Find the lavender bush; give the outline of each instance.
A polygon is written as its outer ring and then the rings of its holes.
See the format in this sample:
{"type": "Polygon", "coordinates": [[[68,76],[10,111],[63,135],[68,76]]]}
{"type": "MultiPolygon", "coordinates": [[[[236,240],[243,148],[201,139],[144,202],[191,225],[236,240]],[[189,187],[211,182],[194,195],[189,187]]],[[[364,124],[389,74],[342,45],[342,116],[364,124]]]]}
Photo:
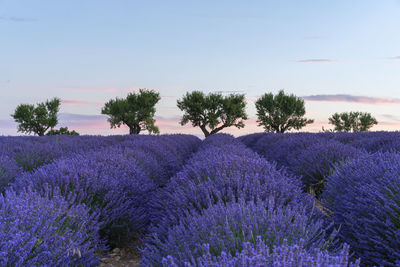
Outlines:
{"type": "Polygon", "coordinates": [[[104,225],[102,229],[103,234],[109,238],[111,243],[119,242],[120,238],[127,236],[127,232],[134,232],[143,230],[148,223],[149,219],[147,213],[146,206],[150,199],[151,193],[155,190],[156,186],[142,171],[135,159],[127,157],[117,148],[111,147],[102,151],[79,154],[69,158],[62,158],[40,168],[33,173],[26,173],[15,181],[14,188],[19,191],[27,185],[31,185],[36,191],[43,193],[43,184],[47,184],[53,188],[60,187],[62,195],[67,195],[73,193],[77,195],[75,203],[84,203],[92,210],[99,210],[100,214],[100,219],[104,225]]]}
{"type": "Polygon", "coordinates": [[[400,155],[393,153],[376,153],[365,155],[352,160],[337,168],[335,172],[327,178],[326,190],[323,194],[324,203],[332,212],[333,221],[341,227],[340,235],[343,240],[348,243],[365,264],[373,265],[394,266],[400,264],[400,155]]]}
{"type": "Polygon", "coordinates": [[[206,139],[199,150],[178,174],[174,176],[164,189],[159,191],[151,204],[155,213],[152,217],[155,226],[151,231],[160,235],[164,235],[170,226],[177,223],[186,211],[196,210],[201,211],[220,201],[226,202],[235,201],[241,198],[251,201],[258,198],[264,200],[270,197],[274,197],[276,205],[287,205],[300,202],[309,207],[313,205],[311,199],[302,193],[299,180],[293,177],[287,176],[285,172],[276,170],[275,165],[268,162],[231,137],[217,134],[206,139]],[[222,145],[218,146],[214,143],[213,138],[221,140],[222,145]]]}
{"type": "Polygon", "coordinates": [[[253,147],[256,142],[261,138],[266,135],[264,132],[260,132],[262,133],[255,133],[242,136],[238,137],[237,140],[238,140],[244,144],[249,147],[253,147]]]}
{"type": "Polygon", "coordinates": [[[350,144],[355,147],[364,149],[371,153],[380,151],[381,152],[400,152],[400,132],[369,132],[367,133],[356,133],[357,138],[354,139],[350,144]]]}
{"type": "Polygon", "coordinates": [[[40,167],[51,162],[55,159],[65,156],[70,156],[71,154],[85,152],[102,148],[117,142],[117,139],[112,139],[108,137],[72,136],[45,136],[41,137],[27,136],[22,137],[0,137],[0,149],[1,153],[6,155],[15,159],[17,165],[25,171],[29,171],[31,172],[40,167]]]}
{"type": "Polygon", "coordinates": [[[194,259],[203,256],[202,244],[207,243],[211,257],[219,257],[223,251],[227,254],[233,256],[239,254],[243,249],[243,242],[249,242],[255,245],[258,235],[266,246],[271,247],[283,244],[285,239],[289,245],[301,245],[301,249],[309,250],[313,248],[325,249],[331,241],[324,239],[328,236],[325,231],[325,222],[314,215],[300,205],[296,206],[276,207],[273,198],[268,201],[249,202],[242,200],[225,204],[220,202],[201,213],[194,213],[180,220],[179,224],[169,229],[166,240],[155,239],[153,244],[147,247],[143,254],[142,263],[147,266],[159,265],[162,258],[171,255],[179,266],[183,266],[186,261],[194,265],[198,263],[194,259]]]}
{"type": "MultiPolygon", "coordinates": [[[[154,262],[160,262],[163,255],[158,252],[159,246],[167,239],[169,229],[187,217],[196,216],[216,204],[236,202],[242,199],[250,203],[260,201],[272,200],[274,207],[296,206],[301,205],[308,213],[312,212],[313,200],[308,196],[302,193],[299,182],[297,178],[287,176],[285,172],[277,170],[274,165],[261,158],[238,141],[227,135],[215,135],[207,138],[193,157],[184,167],[182,171],[175,175],[163,190],[160,190],[152,201],[153,209],[157,211],[154,217],[151,229],[152,236],[145,239],[144,257],[154,262]]],[[[319,219],[322,215],[314,209],[313,219],[319,219]]]]}
{"type": "Polygon", "coordinates": [[[10,183],[14,182],[14,179],[18,176],[22,174],[22,168],[18,166],[15,160],[7,155],[1,155],[0,153],[0,194],[3,193],[10,184],[10,183]]]}
{"type": "MultiPolygon", "coordinates": [[[[170,170],[181,166],[177,161],[177,157],[185,157],[177,153],[173,158],[171,154],[163,159],[159,155],[165,155],[167,150],[163,148],[163,143],[169,140],[150,136],[126,140],[116,145],[105,148],[99,151],[91,151],[57,159],[31,173],[26,173],[14,181],[13,187],[19,191],[27,185],[34,187],[38,192],[42,192],[44,183],[61,189],[62,194],[66,195],[72,192],[77,195],[76,203],[84,203],[92,210],[99,209],[100,219],[103,223],[102,234],[106,236],[112,245],[117,245],[122,243],[133,234],[140,231],[145,231],[149,223],[150,217],[150,209],[149,204],[158,185],[154,183],[153,175],[157,174],[165,180],[169,180],[170,170]],[[167,170],[168,163],[175,165],[167,170]]],[[[188,138],[193,140],[191,150],[197,144],[196,139],[188,138]]],[[[181,152],[191,152],[189,146],[181,152]]],[[[169,137],[171,139],[183,136],[169,137]]]]}
{"type": "Polygon", "coordinates": [[[255,244],[248,242],[244,242],[242,251],[234,256],[223,251],[220,256],[212,256],[209,244],[204,244],[202,250],[202,256],[196,259],[196,264],[187,261],[182,264],[170,255],[162,259],[162,265],[166,267],[180,267],[178,266],[192,267],[196,266],[201,267],[223,267],[230,266],[235,267],[272,266],[276,267],[280,266],[291,267],[310,267],[314,266],[325,267],[357,267],[361,265],[359,260],[352,262],[349,259],[349,246],[345,244],[342,250],[338,253],[329,253],[328,251],[315,248],[310,251],[306,251],[303,247],[303,240],[300,240],[299,245],[288,245],[286,240],[280,245],[270,248],[262,241],[261,236],[257,236],[255,244]]]}
{"type": "Polygon", "coordinates": [[[279,167],[286,167],[290,166],[289,158],[298,157],[301,152],[305,149],[314,144],[321,141],[326,140],[323,135],[308,133],[284,134],[280,134],[268,133],[262,137],[250,148],[271,162],[276,162],[279,167]]]}
{"type": "Polygon", "coordinates": [[[361,156],[363,152],[349,145],[346,145],[334,140],[324,140],[309,146],[303,150],[297,155],[288,158],[288,170],[294,174],[300,176],[304,186],[308,189],[312,189],[318,195],[321,193],[324,187],[325,179],[332,171],[333,168],[338,164],[344,164],[347,160],[361,156]]]}
{"type": "Polygon", "coordinates": [[[100,226],[95,213],[89,214],[84,204],[74,204],[74,196],[70,195],[67,200],[57,190],[49,191],[43,196],[29,189],[17,194],[13,191],[6,191],[5,195],[0,195],[0,266],[99,266],[98,256],[104,249],[98,234],[100,226]]]}

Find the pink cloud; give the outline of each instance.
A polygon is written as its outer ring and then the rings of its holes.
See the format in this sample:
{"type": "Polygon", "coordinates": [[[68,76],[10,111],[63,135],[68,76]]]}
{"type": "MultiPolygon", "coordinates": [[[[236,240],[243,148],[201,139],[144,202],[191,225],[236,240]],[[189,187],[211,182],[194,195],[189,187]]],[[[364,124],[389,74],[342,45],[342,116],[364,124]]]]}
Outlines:
{"type": "Polygon", "coordinates": [[[110,128],[109,124],[107,120],[108,116],[104,115],[90,115],[76,114],[66,113],[63,113],[59,114],[59,123],[62,125],[68,126],[69,128],[84,129],[105,129],[110,128]]]}
{"type": "Polygon", "coordinates": [[[63,102],[61,103],[68,105],[95,105],[100,106],[104,105],[104,102],[98,101],[93,101],[77,100],[65,99],[61,101],[63,102]]]}
{"type": "MultiPolygon", "coordinates": [[[[155,125],[156,124],[159,128],[162,134],[171,133],[178,133],[191,134],[195,135],[199,137],[204,137],[203,133],[199,127],[192,127],[190,122],[184,126],[180,125],[180,117],[174,117],[166,118],[157,116],[159,117],[155,117],[156,121],[155,125]]],[[[242,135],[262,130],[260,127],[257,127],[256,119],[250,119],[245,121],[245,127],[240,129],[233,127],[229,127],[222,130],[221,132],[225,133],[229,133],[235,136],[242,135]]]]}
{"type": "Polygon", "coordinates": [[[259,97],[245,97],[244,101],[247,103],[251,103],[256,101],[258,98],[259,97]]]}
{"type": "Polygon", "coordinates": [[[377,105],[386,104],[400,104],[400,99],[396,98],[384,98],[376,97],[360,96],[356,96],[344,94],[338,94],[334,95],[315,95],[305,96],[301,97],[305,100],[310,101],[317,101],[338,102],[347,102],[365,104],[377,105]]]}
{"type": "Polygon", "coordinates": [[[159,127],[161,133],[175,133],[182,132],[186,133],[191,132],[193,128],[190,123],[187,124],[182,126],[180,123],[181,118],[179,117],[172,117],[168,118],[157,116],[156,115],[155,120],[156,120],[155,125],[159,127]]]}
{"type": "Polygon", "coordinates": [[[141,87],[119,87],[121,88],[115,87],[89,87],[77,86],[71,88],[84,91],[100,91],[110,93],[121,92],[126,92],[139,91],[140,88],[141,90],[141,87]]]}

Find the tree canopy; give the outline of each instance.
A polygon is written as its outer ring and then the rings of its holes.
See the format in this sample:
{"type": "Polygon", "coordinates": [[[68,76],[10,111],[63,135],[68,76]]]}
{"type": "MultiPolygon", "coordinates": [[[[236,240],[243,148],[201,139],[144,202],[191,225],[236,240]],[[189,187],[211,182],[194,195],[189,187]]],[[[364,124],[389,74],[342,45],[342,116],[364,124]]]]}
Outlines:
{"type": "Polygon", "coordinates": [[[227,96],[217,93],[211,93],[207,95],[199,91],[192,91],[194,92],[188,93],[181,99],[177,101],[178,108],[184,112],[180,124],[185,125],[190,121],[193,127],[200,127],[205,136],[205,137],[218,132],[227,127],[233,126],[239,128],[243,128],[244,124],[243,120],[247,120],[247,116],[245,112],[245,108],[246,104],[244,99],[244,95],[240,94],[231,94],[227,96]]]}
{"type": "Polygon", "coordinates": [[[18,124],[19,122],[18,130],[19,132],[28,133],[33,133],[38,135],[43,136],[48,129],[51,129],[57,125],[58,121],[57,115],[59,111],[60,103],[60,99],[56,98],[51,99],[53,100],[48,100],[44,103],[38,103],[36,107],[30,104],[22,104],[18,105],[13,115],[11,115],[18,124]]]}
{"type": "Polygon", "coordinates": [[[367,131],[374,125],[378,123],[376,119],[368,112],[344,112],[340,113],[336,113],[332,115],[329,119],[329,123],[334,126],[334,131],[343,131],[348,132],[352,131],[354,132],[367,131]]]}
{"type": "Polygon", "coordinates": [[[160,94],[152,90],[140,89],[138,93],[129,93],[127,97],[123,99],[118,98],[108,101],[104,106],[101,112],[102,113],[110,116],[108,120],[112,128],[120,127],[122,123],[128,126],[130,134],[139,134],[142,130],[146,130],[150,133],[159,133],[158,127],[154,125],[155,121],[154,116],[156,111],[155,106],[160,99],[160,94]]]}
{"type": "Polygon", "coordinates": [[[312,119],[304,118],[305,110],[304,100],[301,99],[292,94],[286,95],[283,90],[280,90],[278,94],[274,95],[271,93],[267,93],[260,97],[255,103],[256,107],[259,126],[264,126],[265,131],[283,133],[286,131],[293,129],[299,130],[300,129],[308,124],[313,123],[312,119]]]}
{"type": "Polygon", "coordinates": [[[60,127],[60,128],[56,130],[54,129],[49,130],[49,131],[45,134],[49,136],[50,135],[79,135],[79,133],[74,130],[71,131],[67,128],[69,127],[60,127]]]}

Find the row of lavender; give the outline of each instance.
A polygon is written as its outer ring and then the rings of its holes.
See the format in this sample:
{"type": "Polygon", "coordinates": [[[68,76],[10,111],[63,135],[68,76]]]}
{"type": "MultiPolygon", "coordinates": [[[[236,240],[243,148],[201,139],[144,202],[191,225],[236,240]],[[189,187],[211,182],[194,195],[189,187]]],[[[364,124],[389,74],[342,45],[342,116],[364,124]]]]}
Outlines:
{"type": "Polygon", "coordinates": [[[143,240],[142,259],[142,266],[357,266],[359,262],[349,262],[349,246],[338,242],[336,230],[325,215],[316,208],[314,198],[302,191],[300,180],[283,170],[278,170],[276,166],[249,149],[238,140],[228,135],[216,134],[205,139],[199,149],[183,168],[164,187],[160,189],[152,200],[150,209],[155,212],[148,234],[143,240]]]}
{"type": "Polygon", "coordinates": [[[186,135],[172,135],[168,136],[144,136],[82,137],[72,136],[50,137],[0,137],[0,177],[2,194],[0,198],[0,266],[69,266],[73,265],[94,266],[99,265],[99,257],[111,246],[118,246],[133,236],[146,231],[155,213],[149,205],[157,192],[168,182],[169,178],[182,168],[186,160],[197,148],[201,142],[197,137],[186,135]]]}
{"type": "Polygon", "coordinates": [[[371,132],[369,133],[321,133],[315,134],[307,133],[285,134],[261,133],[244,136],[238,139],[269,161],[275,163],[301,182],[304,190],[315,194],[325,211],[340,230],[338,235],[340,239],[350,245],[356,257],[360,257],[363,265],[372,265],[395,266],[400,265],[400,132],[371,132]]]}

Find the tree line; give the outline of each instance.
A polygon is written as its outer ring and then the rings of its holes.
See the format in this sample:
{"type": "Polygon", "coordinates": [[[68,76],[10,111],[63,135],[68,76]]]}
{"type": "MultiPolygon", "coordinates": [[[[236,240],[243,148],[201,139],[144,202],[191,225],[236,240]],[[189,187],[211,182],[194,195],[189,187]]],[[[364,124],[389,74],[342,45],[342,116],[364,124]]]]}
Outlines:
{"type": "MultiPolygon", "coordinates": [[[[191,122],[193,127],[199,127],[206,137],[229,127],[243,128],[248,117],[245,111],[246,101],[244,94],[232,94],[225,96],[219,93],[211,93],[207,95],[200,91],[193,91],[185,94],[181,99],[177,100],[177,107],[184,113],[180,122],[181,126],[191,122]]],[[[129,93],[126,98],[117,98],[109,100],[102,108],[101,113],[109,116],[108,121],[113,129],[125,124],[129,129],[129,134],[139,134],[142,130],[150,133],[159,133],[159,129],[155,124],[155,106],[161,98],[159,93],[153,90],[141,89],[136,93],[129,93]]],[[[266,93],[257,99],[255,103],[258,126],[262,126],[266,132],[273,132],[282,133],[292,130],[299,130],[305,126],[314,122],[314,120],[305,118],[305,109],[304,100],[292,94],[287,94],[282,90],[275,95],[271,93],[266,93]]],[[[58,123],[57,115],[61,102],[57,97],[35,105],[21,103],[11,115],[18,124],[18,132],[33,133],[40,136],[65,134],[72,135],[78,135],[77,131],[70,131],[66,126],[57,130],[53,129],[58,123]]],[[[329,119],[329,123],[333,125],[335,129],[329,130],[321,129],[325,131],[350,132],[368,131],[372,126],[377,124],[377,120],[368,112],[352,112],[334,113],[329,119]]]]}

